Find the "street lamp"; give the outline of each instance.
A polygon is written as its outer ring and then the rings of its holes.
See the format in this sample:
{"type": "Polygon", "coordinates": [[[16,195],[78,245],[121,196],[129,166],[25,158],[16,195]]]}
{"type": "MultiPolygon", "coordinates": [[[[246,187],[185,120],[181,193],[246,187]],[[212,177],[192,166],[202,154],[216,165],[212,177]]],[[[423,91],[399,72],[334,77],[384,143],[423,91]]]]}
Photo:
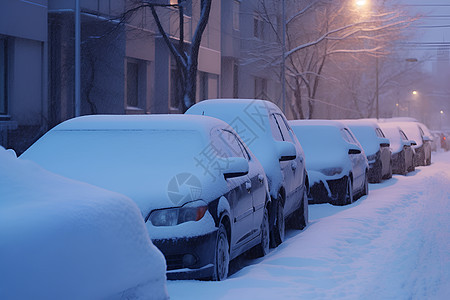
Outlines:
{"type": "Polygon", "coordinates": [[[440,110],[440,130],[442,130],[442,122],[443,114],[444,114],[443,110],[440,110]]]}
{"type": "Polygon", "coordinates": [[[357,0],[356,3],[357,6],[364,6],[366,3],[366,1],[364,0],[357,0]]]}
{"type": "Polygon", "coordinates": [[[418,93],[415,89],[412,93],[413,95],[417,95],[418,93]]]}

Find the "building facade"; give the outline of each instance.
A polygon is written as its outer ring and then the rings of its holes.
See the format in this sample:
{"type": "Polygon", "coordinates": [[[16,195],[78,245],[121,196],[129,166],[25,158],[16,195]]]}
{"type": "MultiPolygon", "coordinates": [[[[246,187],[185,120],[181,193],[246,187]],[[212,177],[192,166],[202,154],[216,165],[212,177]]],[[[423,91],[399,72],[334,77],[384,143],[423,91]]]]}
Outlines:
{"type": "MultiPolygon", "coordinates": [[[[75,117],[75,0],[22,1],[8,0],[0,4],[0,81],[0,145],[15,149],[19,154],[49,129],[63,121],[75,117]]],[[[129,9],[136,6],[136,0],[80,0],[81,19],[81,97],[80,114],[127,114],[182,113],[177,80],[178,74],[176,63],[158,30],[154,19],[149,8],[143,8],[129,13],[129,9]]],[[[269,27],[257,14],[259,0],[246,1],[232,0],[223,1],[213,0],[209,21],[202,38],[199,54],[196,101],[212,98],[260,98],[270,100],[280,105],[281,93],[278,74],[262,60],[254,59],[261,47],[275,39],[269,27]]],[[[182,0],[184,14],[183,19],[184,43],[189,45],[200,17],[199,0],[182,0]]],[[[179,11],[177,7],[156,7],[162,25],[173,43],[177,44],[180,38],[179,11]]],[[[153,3],[166,4],[178,4],[178,0],[158,0],[153,3]]]]}

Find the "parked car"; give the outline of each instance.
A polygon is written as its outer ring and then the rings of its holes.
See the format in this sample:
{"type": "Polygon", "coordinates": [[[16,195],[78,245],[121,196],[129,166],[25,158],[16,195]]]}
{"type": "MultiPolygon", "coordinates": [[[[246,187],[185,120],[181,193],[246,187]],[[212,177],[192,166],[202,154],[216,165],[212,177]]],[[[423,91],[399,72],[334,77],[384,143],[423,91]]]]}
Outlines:
{"type": "Polygon", "coordinates": [[[301,144],[305,152],[306,166],[309,176],[311,198],[311,203],[321,203],[328,202],[335,205],[341,205],[350,204],[359,196],[368,194],[368,163],[364,152],[361,146],[348,128],[342,123],[337,121],[321,120],[296,120],[289,122],[301,144]]]}
{"type": "Polygon", "coordinates": [[[207,278],[222,280],[227,277],[230,260],[254,247],[262,256],[269,251],[269,229],[268,208],[270,201],[267,182],[262,166],[234,131],[225,123],[215,118],[181,115],[109,116],[82,116],[65,122],[52,129],[25,152],[21,157],[32,160],[53,172],[128,195],[138,205],[153,243],[161,250],[167,260],[167,275],[168,279],[207,278]]]}
{"type": "Polygon", "coordinates": [[[392,162],[392,169],[393,173],[397,174],[406,175],[407,173],[415,170],[414,157],[414,150],[412,147],[417,143],[414,141],[409,139],[403,131],[397,124],[393,123],[379,123],[379,125],[382,129],[385,135],[390,141],[390,147],[392,154],[391,158],[392,162]]]}
{"type": "Polygon", "coordinates": [[[308,219],[308,206],[307,193],[308,181],[304,161],[304,154],[300,144],[294,134],[281,110],[274,104],[268,101],[251,99],[214,99],[200,102],[189,108],[186,114],[212,116],[220,119],[228,123],[238,133],[262,164],[269,181],[269,188],[273,205],[268,214],[275,217],[271,219],[271,226],[273,234],[272,247],[279,244],[284,240],[286,220],[291,227],[301,229],[307,225],[308,219]]]}
{"type": "Polygon", "coordinates": [[[369,179],[369,183],[378,183],[382,181],[382,179],[388,179],[392,177],[391,153],[389,140],[385,137],[383,132],[376,122],[369,120],[365,120],[345,120],[344,123],[348,126],[363,148],[369,164],[369,170],[368,175],[369,179]]]}
{"type": "Polygon", "coordinates": [[[409,139],[415,140],[416,145],[413,146],[415,153],[415,166],[423,166],[431,164],[431,143],[432,139],[431,135],[425,135],[425,134],[419,122],[392,122],[398,125],[405,133],[409,139]]]}
{"type": "Polygon", "coordinates": [[[152,243],[149,237],[139,210],[133,201],[122,195],[95,187],[85,183],[77,182],[49,172],[32,162],[18,159],[12,151],[8,151],[0,146],[0,299],[168,299],[165,270],[166,266],[163,255],[152,243]]]}

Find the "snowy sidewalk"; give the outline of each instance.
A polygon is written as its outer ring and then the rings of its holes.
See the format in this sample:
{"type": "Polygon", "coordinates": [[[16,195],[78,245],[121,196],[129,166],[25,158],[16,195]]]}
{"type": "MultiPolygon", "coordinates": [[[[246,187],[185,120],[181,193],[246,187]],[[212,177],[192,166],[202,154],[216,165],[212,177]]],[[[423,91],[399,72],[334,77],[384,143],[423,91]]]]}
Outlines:
{"type": "Polygon", "coordinates": [[[381,184],[370,185],[370,194],[347,207],[336,207],[326,204],[310,206],[310,226],[302,232],[289,231],[287,240],[278,248],[273,250],[264,258],[248,261],[248,265],[223,282],[179,281],[168,281],[168,288],[171,299],[353,299],[448,299],[450,290],[450,152],[433,154],[433,165],[426,167],[421,167],[406,177],[397,175],[381,184]]]}

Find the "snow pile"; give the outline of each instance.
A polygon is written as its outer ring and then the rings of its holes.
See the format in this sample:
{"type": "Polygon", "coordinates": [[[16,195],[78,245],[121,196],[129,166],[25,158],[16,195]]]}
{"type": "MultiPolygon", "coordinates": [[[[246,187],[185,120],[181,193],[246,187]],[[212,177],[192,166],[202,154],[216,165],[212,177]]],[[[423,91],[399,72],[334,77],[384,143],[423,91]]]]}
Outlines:
{"type": "Polygon", "coordinates": [[[131,200],[121,195],[78,182],[67,179],[44,170],[32,162],[17,159],[0,146],[0,299],[167,299],[164,257],[151,243],[139,210],[131,200]]]}
{"type": "Polygon", "coordinates": [[[450,200],[450,153],[439,153],[431,166],[418,168],[406,176],[396,176],[380,184],[370,185],[370,193],[351,205],[340,207],[324,204],[310,206],[310,225],[302,232],[292,231],[287,233],[287,240],[264,258],[247,262],[248,266],[243,268],[224,282],[202,282],[186,281],[168,282],[168,289],[172,299],[208,299],[212,296],[221,299],[438,299],[447,299],[450,294],[450,200]]]}

